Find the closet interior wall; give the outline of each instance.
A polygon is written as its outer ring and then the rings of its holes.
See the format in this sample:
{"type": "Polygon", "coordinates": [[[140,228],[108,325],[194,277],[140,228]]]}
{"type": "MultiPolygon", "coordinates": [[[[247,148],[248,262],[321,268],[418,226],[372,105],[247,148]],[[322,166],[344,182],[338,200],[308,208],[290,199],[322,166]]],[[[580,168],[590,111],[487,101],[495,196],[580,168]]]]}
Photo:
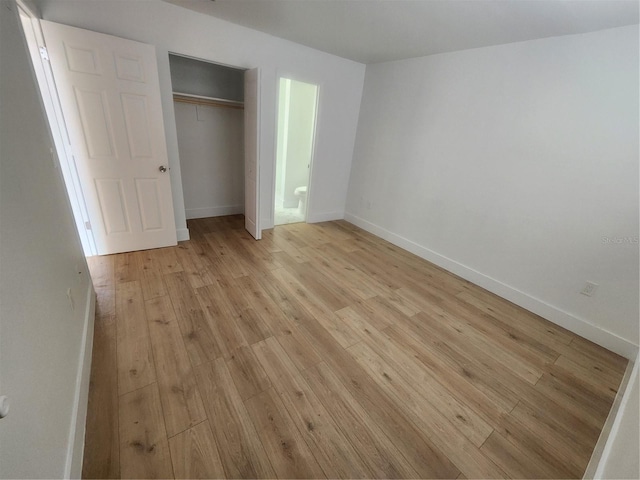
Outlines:
{"type": "Polygon", "coordinates": [[[243,104],[244,74],[242,70],[171,54],[170,61],[174,106],[186,215],[188,219],[244,213],[244,179],[243,104]]]}

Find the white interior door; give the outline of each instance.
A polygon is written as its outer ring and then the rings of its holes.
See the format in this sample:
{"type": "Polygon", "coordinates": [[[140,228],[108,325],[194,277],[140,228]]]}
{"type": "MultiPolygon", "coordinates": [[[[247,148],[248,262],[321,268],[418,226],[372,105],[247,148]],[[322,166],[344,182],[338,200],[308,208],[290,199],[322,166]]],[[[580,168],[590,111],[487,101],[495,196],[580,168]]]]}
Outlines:
{"type": "Polygon", "coordinates": [[[259,207],[259,103],[260,92],[259,69],[253,69],[245,71],[244,82],[244,148],[245,162],[244,166],[245,184],[245,229],[258,241],[261,237],[261,229],[259,223],[260,216],[259,207]]]}
{"type": "Polygon", "coordinates": [[[74,161],[87,207],[98,254],[107,254],[168,246],[177,243],[155,51],[154,46],[45,21],[41,21],[55,82],[72,146],[74,161]]]}

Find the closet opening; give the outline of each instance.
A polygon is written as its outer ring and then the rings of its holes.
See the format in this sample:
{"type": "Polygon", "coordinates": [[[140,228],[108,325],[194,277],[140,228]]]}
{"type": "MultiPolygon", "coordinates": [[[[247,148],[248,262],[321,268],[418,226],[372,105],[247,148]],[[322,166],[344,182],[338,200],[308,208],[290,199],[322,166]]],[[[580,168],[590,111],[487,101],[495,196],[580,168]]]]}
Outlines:
{"type": "Polygon", "coordinates": [[[245,213],[244,144],[244,70],[175,54],[169,54],[174,107],[186,219],[192,219],[245,213]]]}
{"type": "Polygon", "coordinates": [[[313,155],[318,95],[318,86],[284,77],[280,77],[279,81],[276,164],[274,224],[279,225],[306,221],[310,192],[310,174],[313,155]]]}

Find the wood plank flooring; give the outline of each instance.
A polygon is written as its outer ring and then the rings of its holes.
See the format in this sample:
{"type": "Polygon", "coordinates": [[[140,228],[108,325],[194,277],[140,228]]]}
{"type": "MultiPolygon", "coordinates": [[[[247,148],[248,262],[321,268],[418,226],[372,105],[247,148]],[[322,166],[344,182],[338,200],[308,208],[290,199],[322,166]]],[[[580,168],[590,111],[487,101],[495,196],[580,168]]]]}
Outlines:
{"type": "Polygon", "coordinates": [[[244,231],[242,215],[189,221],[191,240],[176,247],[91,258],[90,267],[98,295],[83,478],[581,478],[616,394],[628,361],[344,221],[281,226],[266,232],[258,243],[244,231]]]}

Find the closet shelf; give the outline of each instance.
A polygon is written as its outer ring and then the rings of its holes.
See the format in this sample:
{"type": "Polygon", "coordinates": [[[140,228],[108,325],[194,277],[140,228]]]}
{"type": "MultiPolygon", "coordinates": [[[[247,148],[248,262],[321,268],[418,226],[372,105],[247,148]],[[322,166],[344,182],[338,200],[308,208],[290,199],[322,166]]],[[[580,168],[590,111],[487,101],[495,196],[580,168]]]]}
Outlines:
{"type": "Polygon", "coordinates": [[[244,103],[242,102],[218,98],[195,95],[183,93],[175,92],[174,91],[173,96],[174,101],[184,103],[217,107],[240,109],[244,109],[244,103]]]}

